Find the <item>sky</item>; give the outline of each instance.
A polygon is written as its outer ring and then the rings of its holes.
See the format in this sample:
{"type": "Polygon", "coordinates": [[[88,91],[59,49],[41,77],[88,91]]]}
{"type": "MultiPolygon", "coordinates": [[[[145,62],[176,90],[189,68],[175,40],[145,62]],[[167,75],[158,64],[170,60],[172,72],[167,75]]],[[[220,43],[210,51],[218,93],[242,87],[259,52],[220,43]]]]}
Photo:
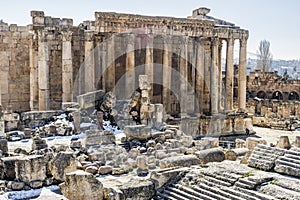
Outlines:
{"type": "Polygon", "coordinates": [[[94,11],[100,11],[117,12],[138,14],[156,16],[186,17],[191,15],[193,10],[200,7],[206,7],[212,9],[208,15],[234,23],[244,29],[249,30],[250,35],[248,41],[248,52],[253,53],[257,52],[260,41],[266,39],[271,43],[270,49],[274,59],[282,59],[286,60],[293,59],[300,59],[300,0],[152,0],[150,1],[136,0],[49,0],[6,0],[1,2],[1,6],[0,19],[7,23],[11,24],[26,25],[31,23],[30,10],[42,10],[48,16],[63,18],[72,18],[75,26],[81,22],[87,20],[94,20],[94,11]]]}

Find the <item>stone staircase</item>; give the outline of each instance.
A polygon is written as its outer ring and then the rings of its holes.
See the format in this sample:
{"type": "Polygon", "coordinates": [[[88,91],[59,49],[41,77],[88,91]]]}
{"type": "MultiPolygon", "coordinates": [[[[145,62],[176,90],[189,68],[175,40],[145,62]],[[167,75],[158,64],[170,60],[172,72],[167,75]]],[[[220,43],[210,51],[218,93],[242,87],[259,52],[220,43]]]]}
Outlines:
{"type": "Polygon", "coordinates": [[[276,160],[279,156],[283,156],[286,150],[273,147],[269,147],[265,145],[259,144],[254,149],[248,161],[248,166],[263,170],[268,171],[272,170],[275,166],[275,162],[276,160]]]}
{"type": "Polygon", "coordinates": [[[221,173],[212,174],[205,172],[200,173],[202,174],[197,174],[196,176],[192,174],[188,174],[176,183],[171,184],[165,187],[164,190],[158,193],[158,199],[183,200],[216,200],[214,199],[223,200],[269,200],[274,199],[273,197],[257,192],[259,191],[252,190],[258,185],[257,181],[246,178],[244,178],[240,175],[232,173],[221,172],[221,173]]]}
{"type": "Polygon", "coordinates": [[[300,177],[300,148],[296,148],[294,147],[287,151],[286,152],[284,156],[281,156],[276,160],[275,165],[276,165],[274,170],[279,173],[281,173],[286,174],[291,176],[300,177]]]}

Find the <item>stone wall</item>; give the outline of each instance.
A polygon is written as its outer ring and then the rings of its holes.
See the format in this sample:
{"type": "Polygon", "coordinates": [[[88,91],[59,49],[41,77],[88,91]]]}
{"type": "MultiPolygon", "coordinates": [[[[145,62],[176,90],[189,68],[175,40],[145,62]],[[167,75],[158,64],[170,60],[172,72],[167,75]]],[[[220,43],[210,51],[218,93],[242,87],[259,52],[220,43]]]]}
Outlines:
{"type": "Polygon", "coordinates": [[[29,61],[29,56],[30,34],[27,27],[22,26],[18,26],[14,24],[9,25],[5,23],[0,23],[0,83],[2,98],[2,105],[10,108],[15,111],[30,110],[29,103],[30,93],[29,74],[30,76],[29,61]]]}

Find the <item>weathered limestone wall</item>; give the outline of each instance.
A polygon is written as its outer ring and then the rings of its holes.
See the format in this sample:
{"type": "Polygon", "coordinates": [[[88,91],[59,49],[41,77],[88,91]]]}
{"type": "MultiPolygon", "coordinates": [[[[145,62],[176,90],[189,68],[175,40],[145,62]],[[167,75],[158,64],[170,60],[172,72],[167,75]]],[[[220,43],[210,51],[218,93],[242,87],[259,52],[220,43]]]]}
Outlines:
{"type": "Polygon", "coordinates": [[[2,104],[3,106],[8,107],[16,111],[26,110],[30,110],[29,104],[30,92],[29,76],[30,72],[29,67],[29,56],[30,34],[27,27],[19,26],[13,24],[9,25],[5,23],[1,23],[0,26],[0,81],[2,104]]]}

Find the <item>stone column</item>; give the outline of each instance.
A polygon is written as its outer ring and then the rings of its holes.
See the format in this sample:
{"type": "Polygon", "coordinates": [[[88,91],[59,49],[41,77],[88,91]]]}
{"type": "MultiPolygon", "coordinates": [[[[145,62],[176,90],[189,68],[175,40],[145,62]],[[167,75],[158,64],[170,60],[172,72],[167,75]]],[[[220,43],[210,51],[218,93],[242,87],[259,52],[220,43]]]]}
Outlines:
{"type": "Polygon", "coordinates": [[[107,92],[113,90],[115,86],[115,45],[114,38],[111,38],[106,41],[107,46],[107,64],[105,68],[106,68],[105,75],[105,91],[107,92]]]}
{"type": "Polygon", "coordinates": [[[84,91],[85,93],[90,92],[95,90],[95,77],[94,58],[94,32],[92,31],[86,31],[85,34],[85,49],[84,74],[85,83],[84,84],[84,91]]]}
{"type": "Polygon", "coordinates": [[[240,44],[239,61],[238,80],[238,104],[239,112],[245,112],[246,110],[246,71],[247,53],[247,38],[244,38],[240,39],[240,44]]]}
{"type": "Polygon", "coordinates": [[[223,98],[223,88],[222,71],[222,40],[219,40],[218,55],[218,65],[219,81],[219,92],[218,94],[219,98],[218,96],[219,102],[219,111],[220,113],[224,111],[223,98]]]}
{"type": "Polygon", "coordinates": [[[188,65],[187,60],[187,42],[186,38],[181,40],[179,64],[180,80],[180,111],[181,118],[183,118],[187,117],[187,90],[188,76],[187,69],[188,65]]]}
{"type": "Polygon", "coordinates": [[[146,50],[145,67],[145,73],[148,77],[148,80],[151,86],[151,88],[149,92],[151,98],[153,95],[153,35],[151,34],[147,34],[149,35],[146,35],[146,50]]]}
{"type": "Polygon", "coordinates": [[[211,106],[211,114],[214,115],[218,114],[219,112],[219,79],[218,60],[218,49],[219,39],[215,37],[211,39],[212,51],[211,70],[211,79],[210,88],[211,106]]]}
{"type": "Polygon", "coordinates": [[[38,38],[36,34],[33,34],[30,43],[29,53],[30,65],[30,108],[33,112],[33,110],[38,110],[39,104],[38,106],[39,99],[39,95],[38,76],[38,38]]]}
{"type": "Polygon", "coordinates": [[[127,98],[131,96],[131,95],[135,90],[135,54],[134,50],[135,44],[135,38],[134,34],[128,34],[127,37],[128,38],[127,43],[126,63],[126,67],[125,84],[125,88],[126,92],[125,94],[127,98]]]}
{"type": "Polygon", "coordinates": [[[204,54],[204,43],[202,38],[198,38],[197,41],[197,47],[196,66],[196,89],[197,101],[196,101],[199,113],[199,114],[203,114],[203,106],[204,100],[203,102],[204,94],[204,54]]]}
{"type": "Polygon", "coordinates": [[[204,46],[204,86],[204,94],[202,99],[203,103],[203,112],[206,113],[210,113],[211,109],[211,102],[210,104],[211,99],[210,92],[211,94],[210,87],[210,82],[211,84],[210,75],[212,60],[211,54],[212,56],[211,45],[211,41],[207,39],[204,42],[203,40],[204,46]]]}
{"type": "Polygon", "coordinates": [[[50,101],[49,80],[49,57],[48,50],[47,35],[47,31],[39,31],[38,36],[38,42],[39,40],[38,49],[38,75],[39,95],[39,110],[49,110],[50,108],[50,101]]]}
{"type": "Polygon", "coordinates": [[[63,38],[62,49],[62,101],[65,102],[71,102],[72,100],[72,96],[73,78],[72,51],[72,46],[71,42],[72,38],[72,32],[70,31],[63,31],[62,34],[63,38]]]}
{"type": "Polygon", "coordinates": [[[226,97],[225,107],[225,111],[228,113],[233,111],[233,105],[234,79],[234,40],[233,38],[229,38],[227,41],[226,60],[226,92],[225,99],[226,97]]]}
{"type": "Polygon", "coordinates": [[[171,40],[168,35],[165,37],[164,38],[164,42],[163,61],[163,70],[162,79],[163,87],[162,96],[163,104],[167,113],[171,111],[170,106],[170,99],[171,81],[171,70],[172,66],[171,61],[171,52],[170,54],[171,46],[171,40]]]}

